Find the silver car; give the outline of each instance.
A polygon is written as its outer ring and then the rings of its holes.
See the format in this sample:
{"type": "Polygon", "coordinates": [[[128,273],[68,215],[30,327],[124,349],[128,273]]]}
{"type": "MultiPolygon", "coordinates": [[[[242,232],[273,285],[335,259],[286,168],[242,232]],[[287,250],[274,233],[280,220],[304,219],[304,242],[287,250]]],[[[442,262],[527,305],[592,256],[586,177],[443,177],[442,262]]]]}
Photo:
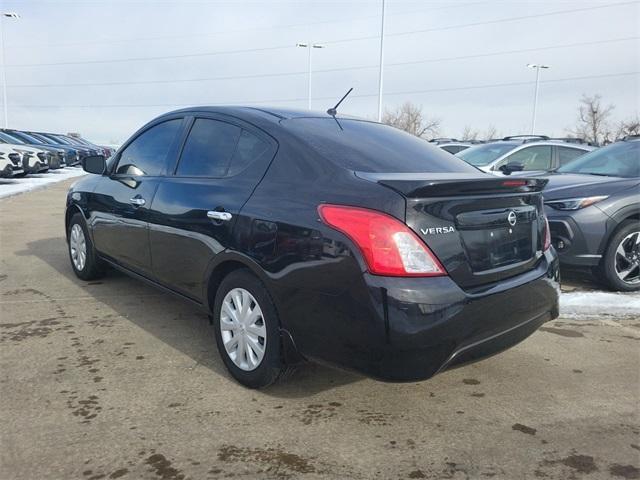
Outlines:
{"type": "Polygon", "coordinates": [[[507,175],[522,171],[530,173],[535,172],[543,173],[554,170],[568,163],[595,148],[582,140],[569,138],[555,139],[544,136],[526,136],[511,136],[497,141],[474,146],[456,153],[458,157],[486,172],[497,175],[507,175]]]}

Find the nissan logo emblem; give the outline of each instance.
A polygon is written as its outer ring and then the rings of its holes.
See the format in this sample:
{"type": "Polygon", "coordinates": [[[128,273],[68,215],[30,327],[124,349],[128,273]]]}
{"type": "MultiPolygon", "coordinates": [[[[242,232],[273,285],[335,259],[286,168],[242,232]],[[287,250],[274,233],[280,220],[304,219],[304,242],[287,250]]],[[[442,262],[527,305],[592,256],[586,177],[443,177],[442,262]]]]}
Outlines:
{"type": "Polygon", "coordinates": [[[517,215],[515,211],[510,211],[507,218],[508,222],[511,226],[515,226],[515,225],[517,222],[517,215]]]}

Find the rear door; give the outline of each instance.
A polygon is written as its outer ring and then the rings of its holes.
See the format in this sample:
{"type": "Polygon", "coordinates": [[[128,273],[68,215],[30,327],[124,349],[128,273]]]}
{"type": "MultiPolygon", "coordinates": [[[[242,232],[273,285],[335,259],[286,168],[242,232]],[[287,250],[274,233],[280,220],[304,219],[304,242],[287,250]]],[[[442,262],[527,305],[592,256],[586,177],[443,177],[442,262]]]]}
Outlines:
{"type": "Polygon", "coordinates": [[[277,149],[277,144],[272,138],[260,130],[232,117],[210,114],[189,118],[188,133],[183,144],[179,158],[172,171],[172,175],[159,185],[153,201],[150,223],[150,247],[154,275],[157,280],[170,288],[199,301],[203,300],[205,294],[203,288],[209,266],[217,254],[236,243],[233,232],[243,206],[263,176],[277,149]]]}
{"type": "Polygon", "coordinates": [[[179,135],[183,124],[183,117],[163,121],[153,125],[142,132],[129,142],[115,160],[116,164],[111,173],[100,178],[91,197],[91,225],[95,247],[100,253],[121,265],[147,277],[152,277],[148,230],[148,214],[156,190],[166,174],[168,158],[175,158],[179,135]]]}
{"type": "Polygon", "coordinates": [[[587,153],[587,151],[579,148],[564,146],[557,146],[556,148],[558,161],[557,168],[564,166],[579,157],[587,153]]]}

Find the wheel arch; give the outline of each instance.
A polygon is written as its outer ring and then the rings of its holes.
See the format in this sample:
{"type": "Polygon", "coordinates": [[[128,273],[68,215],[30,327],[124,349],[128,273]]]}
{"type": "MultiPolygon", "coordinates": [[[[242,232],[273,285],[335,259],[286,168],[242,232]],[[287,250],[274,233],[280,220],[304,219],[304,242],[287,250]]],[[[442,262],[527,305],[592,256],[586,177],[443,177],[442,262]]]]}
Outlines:
{"type": "Polygon", "coordinates": [[[220,284],[225,277],[233,271],[240,269],[247,269],[262,281],[278,310],[278,302],[270,286],[270,278],[266,275],[261,267],[251,258],[235,252],[223,252],[216,255],[208,269],[205,278],[205,289],[203,296],[205,306],[208,312],[212,313],[215,295],[220,284]]]}
{"type": "Polygon", "coordinates": [[[241,269],[246,269],[252,272],[263,284],[273,302],[279,322],[280,337],[283,357],[286,363],[293,364],[303,362],[305,359],[297,347],[295,341],[290,333],[283,324],[281,314],[282,310],[279,300],[274,294],[274,290],[270,284],[272,280],[264,271],[260,265],[251,258],[235,252],[225,252],[217,255],[208,270],[207,279],[205,283],[204,302],[204,307],[212,319],[215,296],[220,284],[224,278],[232,272],[241,269]]]}
{"type": "Polygon", "coordinates": [[[65,212],[65,235],[68,242],[69,226],[71,219],[76,213],[80,213],[86,221],[86,217],[82,210],[77,204],[73,203],[68,206],[65,212]]]}
{"type": "Polygon", "coordinates": [[[622,209],[612,216],[616,226],[613,228],[604,235],[600,245],[600,251],[604,255],[611,239],[615,235],[625,222],[632,220],[640,221],[640,206],[630,205],[626,208],[622,209]]]}

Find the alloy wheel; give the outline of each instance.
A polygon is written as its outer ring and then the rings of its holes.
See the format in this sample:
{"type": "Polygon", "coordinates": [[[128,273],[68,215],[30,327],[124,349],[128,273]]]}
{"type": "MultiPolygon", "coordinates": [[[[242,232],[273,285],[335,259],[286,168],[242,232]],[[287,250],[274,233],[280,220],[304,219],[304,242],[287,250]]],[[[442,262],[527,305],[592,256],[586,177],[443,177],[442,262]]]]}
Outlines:
{"type": "Polygon", "coordinates": [[[78,271],[82,271],[84,269],[86,262],[86,241],[84,233],[80,225],[76,223],[71,228],[69,246],[72,260],[75,267],[78,271]]]}
{"type": "Polygon", "coordinates": [[[220,326],[223,345],[229,357],[237,367],[245,371],[255,370],[261,363],[265,353],[267,333],[262,311],[258,303],[251,293],[242,288],[234,288],[227,293],[222,302],[220,317],[220,326]]]}
{"type": "Polygon", "coordinates": [[[640,231],[633,232],[623,238],[617,247],[614,262],[615,271],[619,279],[625,283],[634,285],[640,283],[640,231]]]}

